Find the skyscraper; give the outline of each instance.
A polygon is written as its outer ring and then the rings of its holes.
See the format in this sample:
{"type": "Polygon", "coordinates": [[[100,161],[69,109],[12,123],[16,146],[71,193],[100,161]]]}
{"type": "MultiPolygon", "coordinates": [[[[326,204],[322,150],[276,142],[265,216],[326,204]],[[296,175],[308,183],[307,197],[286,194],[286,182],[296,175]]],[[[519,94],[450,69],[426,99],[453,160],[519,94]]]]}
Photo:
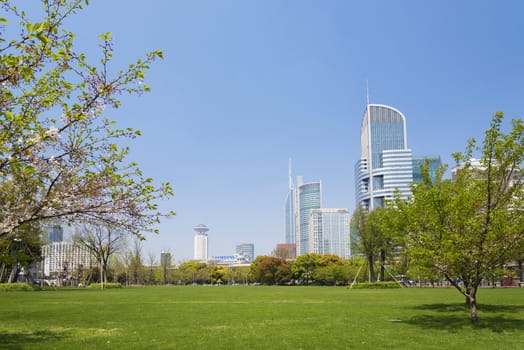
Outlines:
{"type": "Polygon", "coordinates": [[[200,224],[193,229],[197,232],[194,237],[194,259],[201,261],[208,261],[208,235],[207,233],[209,230],[206,225],[200,224]]]}
{"type": "Polygon", "coordinates": [[[296,193],[294,187],[291,170],[291,160],[289,161],[288,178],[288,190],[285,203],[285,244],[295,244],[296,240],[296,209],[295,211],[296,203],[296,193]]]}
{"type": "Polygon", "coordinates": [[[310,211],[313,209],[318,209],[322,207],[321,200],[322,197],[321,192],[321,182],[303,183],[302,177],[300,175],[297,179],[297,199],[298,208],[297,213],[298,213],[297,234],[297,256],[304,254],[309,252],[309,221],[310,211]]]}
{"type": "Polygon", "coordinates": [[[350,219],[348,210],[344,208],[325,208],[321,209],[313,209],[310,211],[309,234],[309,253],[326,254],[335,254],[343,258],[347,258],[351,255],[350,244],[350,228],[349,223],[350,219]]]}
{"type": "Polygon", "coordinates": [[[378,104],[368,104],[363,117],[361,129],[361,159],[355,164],[356,205],[361,205],[370,210],[384,205],[385,199],[392,199],[397,189],[403,198],[407,198],[411,193],[409,186],[413,179],[412,150],[407,148],[406,119],[400,111],[392,107],[378,104]]]}

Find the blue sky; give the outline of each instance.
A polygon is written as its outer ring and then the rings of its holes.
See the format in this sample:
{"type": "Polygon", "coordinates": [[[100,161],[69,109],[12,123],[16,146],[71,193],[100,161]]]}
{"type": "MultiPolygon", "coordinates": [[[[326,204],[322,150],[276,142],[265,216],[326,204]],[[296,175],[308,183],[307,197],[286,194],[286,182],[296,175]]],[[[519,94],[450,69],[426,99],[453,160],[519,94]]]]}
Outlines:
{"type": "Polygon", "coordinates": [[[123,106],[118,111],[106,111],[123,126],[131,126],[143,131],[143,136],[132,143],[131,160],[139,162],[145,174],[159,182],[170,181],[174,188],[176,197],[160,206],[177,212],[177,217],[161,222],[159,236],[149,235],[144,244],[144,254],[169,250],[177,261],[191,259],[193,254],[193,227],[202,223],[209,227],[209,255],[231,255],[238,243],[255,243],[255,254],[269,254],[276,244],[284,241],[284,203],[287,187],[288,158],[292,158],[294,175],[302,175],[305,181],[323,180],[323,207],[343,207],[354,210],[354,165],[360,154],[359,141],[360,124],[366,101],[366,79],[369,83],[370,101],[397,107],[407,118],[408,144],[416,155],[438,154],[449,164],[451,152],[462,151],[469,137],[480,138],[494,112],[503,109],[508,117],[522,118],[524,63],[524,1],[451,1],[385,0],[381,1],[209,0],[104,1],[92,0],[89,7],[67,24],[77,35],[78,47],[90,57],[97,57],[97,35],[111,30],[115,44],[115,69],[124,67],[148,51],[162,49],[166,59],[154,64],[146,79],[153,92],[139,97],[125,97],[123,106]]]}

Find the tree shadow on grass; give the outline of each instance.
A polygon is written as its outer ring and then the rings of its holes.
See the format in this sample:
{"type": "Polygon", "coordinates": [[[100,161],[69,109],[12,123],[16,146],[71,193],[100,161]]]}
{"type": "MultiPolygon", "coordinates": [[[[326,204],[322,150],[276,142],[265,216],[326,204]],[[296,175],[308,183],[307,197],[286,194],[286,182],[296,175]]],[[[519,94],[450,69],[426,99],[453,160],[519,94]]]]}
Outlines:
{"type": "Polygon", "coordinates": [[[519,317],[524,307],[524,305],[495,305],[483,304],[479,306],[478,310],[479,320],[476,324],[472,324],[470,320],[470,312],[468,307],[463,303],[452,303],[448,304],[440,303],[435,304],[427,304],[414,307],[415,310],[437,312],[447,314],[427,314],[417,315],[405,321],[405,323],[425,329],[442,329],[453,333],[465,328],[482,329],[487,329],[497,333],[505,331],[511,331],[524,330],[524,320],[519,317]],[[512,318],[512,314],[519,314],[512,318]]]}
{"type": "Polygon", "coordinates": [[[50,341],[63,339],[65,335],[60,332],[55,332],[48,330],[42,330],[29,333],[30,332],[14,332],[0,333],[0,349],[8,349],[13,350],[24,349],[26,345],[31,344],[39,344],[50,341]]]}

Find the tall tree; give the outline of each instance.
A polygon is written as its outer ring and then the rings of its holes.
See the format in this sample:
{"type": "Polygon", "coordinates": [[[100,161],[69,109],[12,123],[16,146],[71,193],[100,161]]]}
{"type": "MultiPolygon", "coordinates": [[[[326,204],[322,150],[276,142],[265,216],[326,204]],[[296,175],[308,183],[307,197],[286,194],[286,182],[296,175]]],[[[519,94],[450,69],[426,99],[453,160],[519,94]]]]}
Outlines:
{"type": "Polygon", "coordinates": [[[101,58],[94,65],[74,47],[74,34],[65,27],[66,21],[87,4],[88,0],[41,0],[42,11],[39,18],[30,18],[27,11],[22,10],[24,5],[33,9],[34,4],[23,2],[16,7],[14,0],[0,1],[0,63],[0,206],[2,210],[0,217],[0,238],[27,223],[59,218],[73,222],[103,222],[137,234],[144,231],[154,231],[153,227],[165,213],[158,212],[156,200],[173,195],[168,182],[155,187],[152,180],[144,176],[136,163],[127,161],[128,147],[121,147],[123,139],[133,139],[141,133],[131,128],[117,128],[112,120],[103,116],[109,110],[120,106],[119,94],[140,94],[150,89],[142,81],[151,63],[162,56],[162,51],[153,51],[121,71],[115,71],[110,65],[113,49],[110,33],[100,35],[101,58]]]}
{"type": "Polygon", "coordinates": [[[378,225],[373,222],[370,222],[371,215],[365,207],[358,206],[353,213],[351,223],[351,231],[358,238],[357,248],[357,252],[363,254],[366,258],[368,269],[368,282],[375,282],[375,271],[374,267],[376,259],[381,243],[381,232],[378,225]]]}
{"type": "Polygon", "coordinates": [[[108,281],[109,264],[111,256],[112,256],[121,249],[124,242],[124,237],[122,232],[110,227],[97,224],[91,225],[86,224],[76,228],[76,232],[73,235],[73,241],[86,248],[97,261],[100,269],[100,278],[101,286],[108,281]]]}
{"type": "Polygon", "coordinates": [[[521,246],[524,238],[524,199],[522,166],[524,162],[524,126],[521,119],[512,121],[510,131],[506,133],[501,131],[503,113],[499,112],[493,116],[490,127],[485,133],[482,147],[477,147],[474,139],[470,141],[464,153],[458,153],[454,155],[458,165],[454,174],[454,179],[443,180],[442,175],[445,169],[442,169],[434,182],[430,178],[428,168],[424,168],[424,182],[413,186],[413,199],[408,202],[397,201],[397,207],[407,228],[407,234],[413,257],[433,266],[464,296],[469,307],[472,322],[477,322],[477,292],[483,278],[487,278],[500,266],[514,257],[515,248],[521,246]],[[470,161],[475,150],[481,151],[482,157],[477,165],[470,161]]]}

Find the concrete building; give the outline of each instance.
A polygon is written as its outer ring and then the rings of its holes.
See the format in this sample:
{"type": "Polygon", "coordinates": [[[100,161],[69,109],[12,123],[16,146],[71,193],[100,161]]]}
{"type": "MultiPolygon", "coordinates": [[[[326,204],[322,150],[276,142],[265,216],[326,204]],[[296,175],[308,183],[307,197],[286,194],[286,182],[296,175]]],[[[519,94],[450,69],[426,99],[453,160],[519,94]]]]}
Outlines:
{"type": "Polygon", "coordinates": [[[63,279],[72,277],[77,279],[84,269],[97,265],[96,264],[95,260],[87,249],[87,248],[73,242],[60,241],[62,242],[53,242],[42,246],[43,268],[45,278],[59,278],[63,279]]]}
{"type": "Polygon", "coordinates": [[[200,224],[193,229],[197,232],[194,237],[194,259],[200,261],[204,261],[204,262],[208,260],[208,233],[209,229],[206,225],[200,224]]]}

